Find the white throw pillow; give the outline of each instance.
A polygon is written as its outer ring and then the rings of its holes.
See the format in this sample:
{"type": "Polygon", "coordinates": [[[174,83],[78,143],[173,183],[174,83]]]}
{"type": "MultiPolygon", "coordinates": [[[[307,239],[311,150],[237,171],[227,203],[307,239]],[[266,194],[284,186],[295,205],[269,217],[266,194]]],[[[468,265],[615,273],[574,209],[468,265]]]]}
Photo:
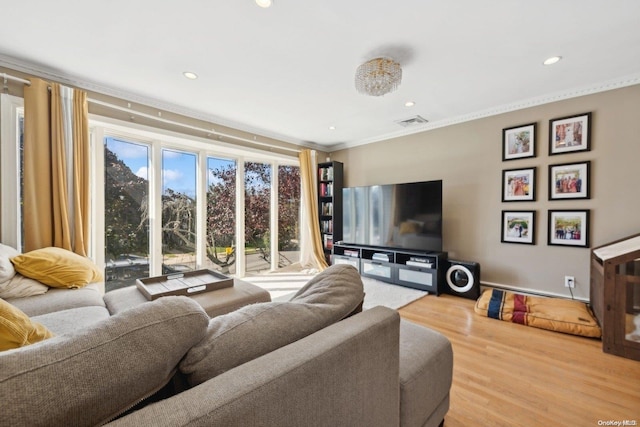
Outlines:
{"type": "Polygon", "coordinates": [[[27,278],[17,273],[10,259],[11,258],[20,255],[20,252],[13,248],[4,244],[0,244],[0,298],[4,299],[19,298],[42,294],[48,291],[49,287],[35,280],[27,278]]]}
{"type": "Polygon", "coordinates": [[[0,283],[0,298],[5,299],[20,298],[43,294],[49,290],[49,287],[33,279],[24,276],[18,273],[16,273],[14,277],[6,282],[0,283]]]}
{"type": "Polygon", "coordinates": [[[0,284],[7,281],[11,279],[15,276],[16,272],[14,267],[9,259],[20,254],[20,252],[10,246],[5,245],[0,243],[0,284]]]}

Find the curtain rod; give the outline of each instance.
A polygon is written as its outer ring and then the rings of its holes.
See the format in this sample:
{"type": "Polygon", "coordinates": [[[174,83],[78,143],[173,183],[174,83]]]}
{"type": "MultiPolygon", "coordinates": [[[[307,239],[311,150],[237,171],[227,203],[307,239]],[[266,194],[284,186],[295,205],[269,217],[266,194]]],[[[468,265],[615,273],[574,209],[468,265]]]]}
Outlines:
{"type": "MultiPolygon", "coordinates": [[[[298,153],[302,150],[280,146],[246,138],[223,133],[211,129],[207,129],[182,123],[145,113],[132,110],[130,107],[124,107],[98,100],[88,98],[89,102],[94,104],[103,106],[112,109],[135,114],[135,115],[162,122],[168,124],[203,132],[208,136],[215,135],[220,137],[232,139],[275,149],[298,153]]],[[[21,78],[9,75],[5,73],[1,73],[0,76],[3,79],[5,87],[7,80],[12,80],[30,86],[32,82],[21,78]]]]}

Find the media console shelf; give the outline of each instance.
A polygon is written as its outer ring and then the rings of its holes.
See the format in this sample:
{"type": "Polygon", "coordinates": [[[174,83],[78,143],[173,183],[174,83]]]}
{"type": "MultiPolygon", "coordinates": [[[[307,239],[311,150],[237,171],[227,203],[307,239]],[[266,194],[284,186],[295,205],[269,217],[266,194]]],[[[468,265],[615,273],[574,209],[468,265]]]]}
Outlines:
{"type": "Polygon", "coordinates": [[[376,279],[390,283],[422,290],[439,295],[442,289],[447,257],[447,252],[426,252],[335,243],[333,249],[332,264],[348,264],[356,267],[362,276],[376,279]]]}

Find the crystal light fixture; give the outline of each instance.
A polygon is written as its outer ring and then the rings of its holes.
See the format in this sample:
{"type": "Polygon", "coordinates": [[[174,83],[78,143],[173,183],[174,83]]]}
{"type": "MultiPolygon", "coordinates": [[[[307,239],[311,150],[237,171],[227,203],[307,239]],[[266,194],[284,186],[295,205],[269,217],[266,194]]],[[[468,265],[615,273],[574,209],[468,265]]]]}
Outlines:
{"type": "Polygon", "coordinates": [[[368,95],[375,96],[382,96],[397,89],[402,79],[402,71],[400,64],[390,59],[381,57],[370,60],[359,66],[356,71],[355,80],[355,85],[358,92],[368,95]]]}

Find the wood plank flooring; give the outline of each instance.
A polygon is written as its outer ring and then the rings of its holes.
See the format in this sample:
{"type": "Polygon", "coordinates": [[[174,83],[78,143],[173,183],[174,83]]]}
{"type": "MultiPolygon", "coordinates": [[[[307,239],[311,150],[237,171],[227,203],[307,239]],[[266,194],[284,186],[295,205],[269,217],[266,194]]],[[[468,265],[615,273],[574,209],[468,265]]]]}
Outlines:
{"type": "Polygon", "coordinates": [[[448,295],[435,296],[429,295],[398,310],[403,318],[439,331],[450,339],[454,353],[454,370],[450,409],[445,419],[445,427],[492,426],[590,426],[607,425],[598,422],[631,420],[640,426],[640,362],[604,353],[601,341],[543,330],[484,317],[476,314],[473,309],[475,301],[448,295]]]}

